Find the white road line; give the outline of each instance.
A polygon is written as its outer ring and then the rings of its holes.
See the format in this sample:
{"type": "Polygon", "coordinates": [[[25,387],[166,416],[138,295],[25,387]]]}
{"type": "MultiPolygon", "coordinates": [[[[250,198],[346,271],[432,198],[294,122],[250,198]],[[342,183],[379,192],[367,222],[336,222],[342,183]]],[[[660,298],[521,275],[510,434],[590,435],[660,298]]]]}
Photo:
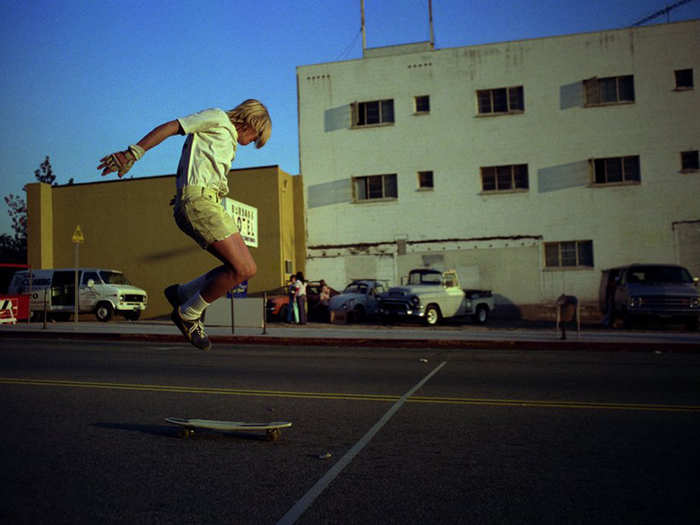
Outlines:
{"type": "Polygon", "coordinates": [[[312,505],[315,500],[353,459],[371,440],[376,434],[391,418],[402,406],[407,400],[411,396],[438,372],[446,363],[445,361],[441,363],[418,383],[401,397],[383,416],[325,475],[299,500],[295,504],[277,523],[277,525],[291,525],[312,505]]]}

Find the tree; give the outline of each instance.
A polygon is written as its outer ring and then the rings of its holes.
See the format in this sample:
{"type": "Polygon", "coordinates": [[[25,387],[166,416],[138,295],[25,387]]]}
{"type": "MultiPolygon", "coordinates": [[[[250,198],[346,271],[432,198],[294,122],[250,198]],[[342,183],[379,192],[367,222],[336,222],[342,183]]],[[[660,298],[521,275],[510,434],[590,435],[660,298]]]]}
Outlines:
{"type": "MultiPolygon", "coordinates": [[[[12,228],[14,235],[4,234],[0,235],[0,261],[17,262],[26,262],[27,252],[27,208],[26,201],[18,195],[10,194],[4,197],[12,223],[12,228]]],[[[57,185],[50,161],[49,156],[46,156],[44,161],[40,165],[39,169],[35,170],[34,174],[37,181],[47,183],[54,186],[57,185]]],[[[74,183],[71,177],[69,184],[74,183]]]]}
{"type": "Polygon", "coordinates": [[[35,170],[34,174],[36,179],[40,182],[47,183],[51,185],[57,185],[55,182],[56,177],[53,172],[50,162],[49,156],[46,156],[44,161],[41,164],[39,169],[35,170]]]}

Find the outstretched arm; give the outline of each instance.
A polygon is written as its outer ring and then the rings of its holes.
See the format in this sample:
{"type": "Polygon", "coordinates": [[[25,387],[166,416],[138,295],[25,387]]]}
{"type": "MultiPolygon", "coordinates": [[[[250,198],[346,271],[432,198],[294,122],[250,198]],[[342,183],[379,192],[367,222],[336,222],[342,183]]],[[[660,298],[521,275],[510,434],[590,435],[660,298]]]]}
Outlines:
{"type": "Polygon", "coordinates": [[[113,172],[117,172],[120,178],[126,174],[137,160],[141,158],[145,152],[159,144],[169,137],[178,134],[184,134],[178,120],[173,120],[160,125],[153,129],[136,144],[128,147],[126,150],[110,154],[101,159],[97,169],[102,170],[102,176],[106,175],[113,172]]]}

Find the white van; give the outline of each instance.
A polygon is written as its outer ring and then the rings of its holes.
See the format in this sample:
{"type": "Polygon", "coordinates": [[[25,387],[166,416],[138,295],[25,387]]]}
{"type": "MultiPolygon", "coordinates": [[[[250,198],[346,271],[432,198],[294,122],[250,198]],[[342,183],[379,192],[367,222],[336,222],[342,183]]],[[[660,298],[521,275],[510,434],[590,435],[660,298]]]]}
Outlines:
{"type": "MultiPolygon", "coordinates": [[[[122,272],[112,269],[78,268],[79,290],[79,313],[95,313],[98,320],[105,322],[110,320],[114,313],[118,313],[131,320],[137,320],[147,305],[147,291],[130,284],[122,272]]],[[[61,320],[68,320],[74,311],[75,267],[66,269],[47,269],[28,271],[19,271],[14,274],[8,290],[11,294],[31,294],[30,308],[33,315],[42,314],[45,310],[51,317],[61,320]]]]}

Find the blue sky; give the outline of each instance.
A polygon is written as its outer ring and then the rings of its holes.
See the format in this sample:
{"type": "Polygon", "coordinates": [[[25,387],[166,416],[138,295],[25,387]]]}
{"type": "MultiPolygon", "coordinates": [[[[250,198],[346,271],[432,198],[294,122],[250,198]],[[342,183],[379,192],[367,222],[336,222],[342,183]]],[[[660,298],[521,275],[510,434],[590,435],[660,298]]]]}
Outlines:
{"type": "MultiPolygon", "coordinates": [[[[103,180],[96,169],[100,157],[135,142],[160,123],[209,107],[231,108],[246,98],[260,98],[269,108],[273,122],[272,138],[264,148],[240,147],[233,168],[275,165],[292,174],[299,173],[295,71],[297,66],[361,58],[360,0],[260,0],[256,2],[168,0],[0,0],[1,98],[0,195],[21,194],[24,183],[35,181],[33,173],[48,154],[59,185],[74,177],[76,183],[103,180]]],[[[432,0],[436,49],[626,27],[675,1],[671,0],[540,0],[529,2],[510,0],[432,0]]],[[[376,47],[429,40],[428,0],[365,0],[367,46],[376,47]]],[[[175,136],[148,153],[128,174],[135,177],[175,173],[183,138],[175,136]]],[[[671,22],[700,18],[700,0],[692,1],[670,12],[671,22]]],[[[4,201],[0,201],[0,233],[12,233],[4,201]]],[[[666,23],[665,15],[650,23],[666,23]]]]}

